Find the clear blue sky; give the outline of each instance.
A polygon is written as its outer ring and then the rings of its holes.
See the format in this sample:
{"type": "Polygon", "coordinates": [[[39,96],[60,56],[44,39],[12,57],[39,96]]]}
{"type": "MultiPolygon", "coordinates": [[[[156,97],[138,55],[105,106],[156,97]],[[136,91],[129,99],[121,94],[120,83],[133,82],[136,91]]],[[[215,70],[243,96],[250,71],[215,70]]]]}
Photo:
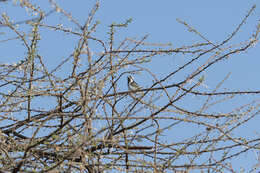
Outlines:
{"type": "MultiPolygon", "coordinates": [[[[185,0],[181,1],[167,0],[160,1],[156,0],[100,0],[101,6],[95,18],[101,22],[97,30],[96,36],[103,39],[109,38],[106,34],[109,30],[108,26],[113,22],[123,22],[132,17],[133,21],[126,29],[122,29],[117,32],[119,41],[125,37],[140,38],[145,35],[149,34],[147,41],[154,43],[172,43],[173,48],[194,44],[202,41],[195,33],[188,32],[187,28],[176,21],[177,18],[181,19],[188,23],[195,28],[209,40],[215,43],[219,43],[230,35],[238,25],[253,5],[256,4],[256,9],[246,24],[232,41],[232,43],[237,44],[247,40],[255,29],[257,22],[260,18],[260,1],[232,0],[220,0],[216,1],[196,0],[192,1],[185,0]]],[[[212,88],[231,71],[231,77],[226,82],[225,87],[235,90],[259,90],[260,83],[259,80],[260,48],[258,43],[253,49],[239,55],[235,55],[232,59],[222,62],[215,66],[205,74],[205,85],[212,88]]],[[[71,47],[73,40],[76,44],[76,39],[62,33],[59,35],[47,31],[41,41],[39,52],[47,58],[47,62],[51,67],[60,61],[62,57],[66,57],[76,47],[71,47]]],[[[73,17],[83,24],[88,15],[91,8],[95,1],[77,0],[72,1],[57,1],[58,4],[73,15],[73,17]]],[[[14,62],[27,54],[22,47],[20,42],[13,41],[8,44],[0,44],[0,62],[14,62]],[[15,48],[13,43],[18,44],[15,48]]],[[[159,60],[161,64],[153,63],[150,68],[159,76],[163,76],[173,66],[178,62],[184,60],[185,56],[177,55],[179,56],[164,57],[159,60]],[[164,58],[168,61],[163,62],[164,58]]],[[[0,13],[6,12],[12,19],[16,21],[28,19],[25,15],[25,11],[21,8],[14,7],[11,3],[7,3],[2,7],[1,2],[0,13]]],[[[245,168],[251,168],[252,164],[256,163],[256,157],[253,152],[244,159],[235,161],[236,170],[240,170],[240,165],[245,168]]],[[[241,128],[240,134],[249,135],[258,135],[259,129],[259,121],[250,122],[250,128],[241,128]]],[[[50,16],[45,23],[50,24],[64,23],[73,29],[77,27],[70,24],[65,17],[55,15],[50,16]]],[[[149,81],[141,74],[136,76],[136,78],[142,86],[146,86],[149,81]]],[[[47,11],[51,9],[47,2],[39,2],[47,11]]],[[[252,99],[241,97],[241,103],[246,100],[252,99]]],[[[6,28],[0,28],[0,32],[5,32],[6,28]]],[[[0,40],[4,39],[0,34],[0,40]]],[[[188,131],[183,133],[189,133],[188,131]]]]}

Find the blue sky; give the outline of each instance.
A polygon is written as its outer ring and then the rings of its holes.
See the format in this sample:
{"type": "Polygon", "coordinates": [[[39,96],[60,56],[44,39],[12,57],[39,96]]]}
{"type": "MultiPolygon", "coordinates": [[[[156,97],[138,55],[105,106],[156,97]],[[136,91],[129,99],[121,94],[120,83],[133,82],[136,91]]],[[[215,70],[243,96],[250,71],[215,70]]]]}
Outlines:
{"type": "MultiPolygon", "coordinates": [[[[149,33],[147,42],[156,43],[172,43],[173,48],[194,44],[203,41],[196,35],[188,31],[186,27],[176,21],[177,18],[186,22],[195,28],[208,39],[214,43],[219,43],[230,35],[238,25],[253,5],[256,4],[256,9],[253,14],[231,42],[237,44],[247,40],[255,29],[257,22],[260,18],[260,1],[229,0],[209,1],[201,0],[191,1],[185,0],[181,1],[167,0],[160,1],[152,0],[104,0],[100,2],[100,9],[94,19],[101,21],[96,33],[96,36],[102,39],[107,39],[108,35],[106,34],[109,30],[108,26],[113,22],[123,22],[132,17],[133,21],[126,29],[121,29],[116,33],[118,37],[118,42],[124,39],[124,37],[136,38],[140,38],[149,33]]],[[[247,52],[236,55],[227,61],[223,61],[209,70],[205,75],[205,85],[212,88],[230,72],[232,76],[225,82],[225,87],[235,90],[258,90],[260,84],[259,80],[260,48],[258,43],[254,48],[248,50],[247,52]]],[[[46,59],[47,64],[51,67],[58,63],[62,58],[67,56],[75,47],[70,43],[76,43],[77,39],[62,33],[60,34],[44,31],[45,36],[42,39],[39,51],[46,59]]],[[[56,1],[60,6],[69,12],[82,24],[83,24],[88,15],[91,8],[95,1],[76,0],[78,1],[56,1]]],[[[14,62],[18,60],[26,54],[20,42],[13,41],[7,44],[0,44],[1,51],[0,56],[0,62],[14,62]]],[[[153,70],[158,76],[162,76],[173,68],[176,64],[184,62],[186,57],[181,55],[167,57],[159,57],[154,61],[157,63],[151,63],[149,68],[153,70]]],[[[23,20],[29,18],[24,10],[16,7],[10,3],[0,8],[0,13],[6,12],[15,21],[23,20]]],[[[76,25],[71,25],[67,19],[61,15],[52,14],[45,23],[50,24],[64,23],[67,28],[75,29],[76,25]]],[[[251,134],[255,134],[260,130],[257,122],[250,122],[250,129],[245,127],[238,133],[247,135],[251,134]]],[[[150,81],[142,74],[136,76],[138,83],[143,86],[147,86],[150,81]]],[[[251,160],[248,164],[244,162],[244,167],[249,167],[256,162],[254,155],[250,155],[251,160]]],[[[43,8],[50,10],[51,9],[47,2],[41,2],[43,8]]],[[[251,96],[246,98],[241,97],[239,101],[243,102],[251,99],[251,96]]],[[[236,170],[239,170],[241,162],[237,160],[236,170]]],[[[0,32],[7,32],[4,28],[0,28],[0,32]]],[[[220,110],[229,109],[226,107],[220,107],[220,110]]],[[[121,90],[127,90],[123,86],[121,90]]],[[[237,102],[230,104],[234,106],[237,102]]],[[[181,76],[176,79],[180,80],[181,76]]],[[[2,39],[0,34],[0,41],[2,39]]]]}

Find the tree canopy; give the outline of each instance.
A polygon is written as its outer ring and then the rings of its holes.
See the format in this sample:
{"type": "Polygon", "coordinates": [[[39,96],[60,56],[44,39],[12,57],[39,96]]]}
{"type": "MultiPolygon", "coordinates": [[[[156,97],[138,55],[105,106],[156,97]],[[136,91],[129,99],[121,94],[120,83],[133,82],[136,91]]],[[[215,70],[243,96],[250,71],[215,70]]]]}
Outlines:
{"type": "MultiPolygon", "coordinates": [[[[97,1],[86,17],[84,22],[80,22],[68,11],[60,7],[54,0],[47,2],[52,6],[47,9],[30,0],[22,0],[14,4],[14,8],[23,9],[28,16],[23,20],[16,20],[6,13],[1,13],[0,24],[0,29],[4,29],[1,34],[0,45],[12,47],[14,51],[21,50],[25,53],[20,55],[16,63],[0,63],[0,95],[1,99],[0,108],[0,171],[5,172],[87,172],[91,173],[102,172],[191,172],[195,171],[210,172],[236,172],[232,161],[251,151],[259,151],[260,135],[247,136],[239,132],[240,128],[247,127],[247,122],[256,120],[259,113],[259,100],[255,99],[259,94],[260,90],[232,90],[232,88],[222,89],[230,74],[223,76],[222,80],[216,82],[216,86],[208,88],[205,82],[207,72],[222,61],[232,61],[232,57],[246,52],[257,44],[260,28],[259,21],[255,21],[256,25],[254,32],[248,35],[248,40],[233,44],[232,40],[240,31],[252,14],[256,7],[252,6],[227,38],[219,42],[211,41],[199,32],[199,28],[195,28],[183,20],[177,19],[178,23],[200,38],[197,43],[176,47],[169,44],[149,43],[147,39],[148,35],[137,35],[141,38],[131,38],[126,35],[118,37],[117,32],[125,29],[132,24],[132,19],[111,23],[106,29],[106,35],[102,37],[95,35],[101,22],[95,17],[101,2],[97,1]],[[186,58],[169,69],[157,73],[155,69],[157,61],[167,61],[164,57],[172,58],[182,54],[186,58]],[[62,44],[58,45],[45,41],[48,37],[59,38],[65,42],[67,38],[75,38],[69,43],[71,50],[64,50],[62,44]],[[61,16],[74,26],[69,27],[52,19],[53,15],[61,16]],[[127,88],[127,76],[131,76],[140,87],[127,88]],[[48,47],[54,47],[57,52],[65,52],[63,57],[51,56],[52,52],[48,51],[48,47]],[[49,63],[48,58],[54,58],[56,63],[49,63]],[[240,104],[241,97],[245,98],[246,103],[240,104]],[[46,57],[44,52],[48,52],[50,57],[46,57]],[[221,109],[226,104],[229,108],[221,109]]],[[[1,7],[6,5],[11,1],[1,1],[1,7]]],[[[259,165],[255,165],[248,170],[254,171],[259,165]]],[[[11,59],[8,54],[0,55],[11,59]]]]}

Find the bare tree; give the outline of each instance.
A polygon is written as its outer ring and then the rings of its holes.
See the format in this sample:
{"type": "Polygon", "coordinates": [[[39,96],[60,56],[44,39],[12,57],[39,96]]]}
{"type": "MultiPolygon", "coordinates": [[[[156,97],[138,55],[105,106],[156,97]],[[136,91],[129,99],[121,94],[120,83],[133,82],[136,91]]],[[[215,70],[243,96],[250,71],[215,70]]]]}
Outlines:
{"type": "Polygon", "coordinates": [[[216,43],[207,39],[199,31],[180,19],[177,21],[202,38],[200,43],[173,48],[167,44],[151,44],[146,42],[147,36],[137,39],[126,38],[119,42],[114,40],[118,37],[114,32],[125,28],[131,21],[130,19],[123,23],[114,23],[109,26],[108,39],[101,39],[93,36],[100,23],[93,19],[99,7],[99,1],[94,6],[83,25],[79,22],[52,0],[49,1],[53,8],[46,12],[39,6],[33,4],[28,0],[24,0],[15,5],[28,9],[28,13],[37,15],[24,21],[14,21],[6,14],[2,14],[0,27],[8,30],[0,44],[8,44],[12,39],[22,43],[26,55],[19,62],[12,64],[1,64],[0,77],[0,120],[1,138],[0,149],[1,153],[0,158],[1,171],[6,172],[117,172],[188,172],[196,170],[211,172],[236,172],[231,161],[246,153],[259,149],[260,138],[256,136],[252,138],[235,133],[237,129],[245,125],[259,114],[259,101],[254,100],[242,105],[238,102],[225,112],[218,111],[218,105],[232,100],[237,101],[242,94],[245,98],[252,94],[259,94],[260,91],[222,91],[221,87],[230,75],[224,76],[222,81],[212,89],[204,86],[204,74],[216,64],[223,60],[228,61],[238,53],[244,52],[255,45],[258,39],[259,29],[259,22],[247,41],[234,44],[229,43],[251,15],[256,6],[253,6],[241,22],[229,36],[220,43],[216,43]],[[39,50],[41,39],[46,31],[56,33],[62,32],[77,38],[77,44],[70,43],[75,49],[54,68],[48,67],[47,62],[48,57],[44,57],[39,50]],[[184,54],[187,59],[182,64],[178,64],[168,72],[157,75],[149,64],[153,62],[156,57],[177,55],[184,54]],[[45,21],[53,14],[62,15],[69,19],[77,28],[72,30],[60,25],[50,25],[45,21]],[[127,89],[127,76],[137,76],[141,73],[152,81],[145,86],[127,89]],[[184,133],[184,126],[193,129],[188,135],[184,133]]]}

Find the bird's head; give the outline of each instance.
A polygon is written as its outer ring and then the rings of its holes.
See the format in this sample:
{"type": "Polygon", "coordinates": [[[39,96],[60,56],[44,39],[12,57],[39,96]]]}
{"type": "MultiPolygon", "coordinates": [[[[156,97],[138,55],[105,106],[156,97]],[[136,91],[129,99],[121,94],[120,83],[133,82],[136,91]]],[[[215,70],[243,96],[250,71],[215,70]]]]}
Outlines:
{"type": "Polygon", "coordinates": [[[130,75],[126,78],[128,79],[128,83],[130,83],[134,81],[133,77],[130,75]]]}

